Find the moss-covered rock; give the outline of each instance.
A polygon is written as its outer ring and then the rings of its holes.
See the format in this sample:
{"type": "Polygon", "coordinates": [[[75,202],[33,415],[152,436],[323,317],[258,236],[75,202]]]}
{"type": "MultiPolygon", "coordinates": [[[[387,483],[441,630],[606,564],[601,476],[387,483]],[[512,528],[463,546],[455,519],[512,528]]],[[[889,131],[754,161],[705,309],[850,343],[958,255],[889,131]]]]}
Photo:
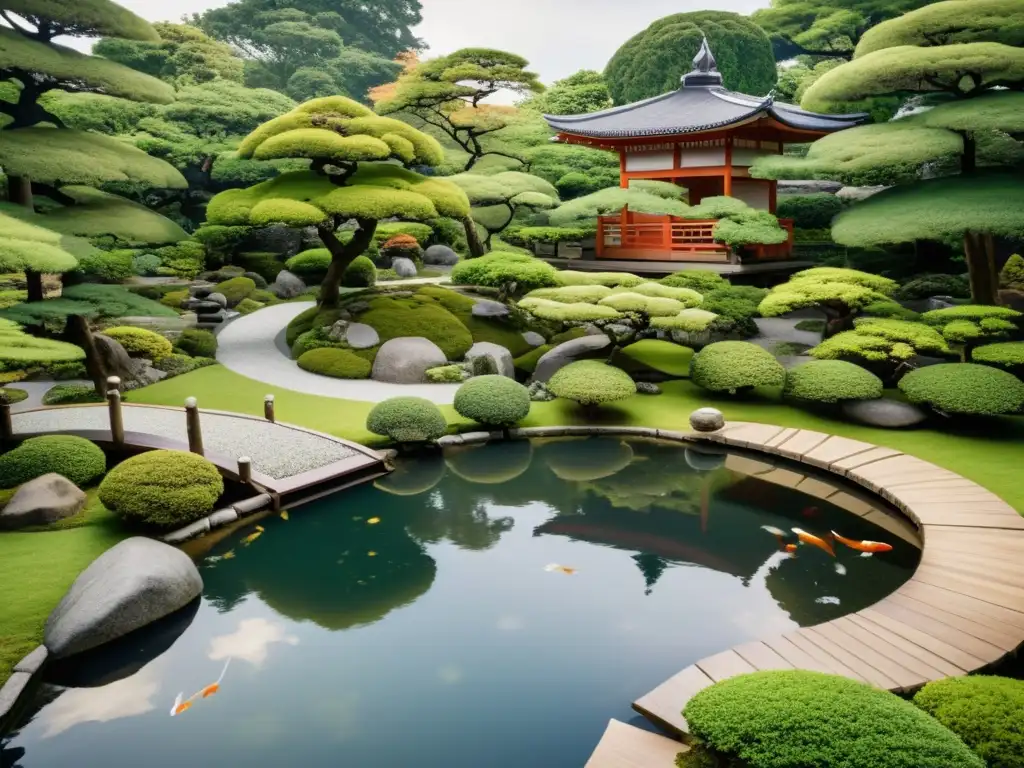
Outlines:
{"type": "Polygon", "coordinates": [[[214,289],[214,293],[219,293],[225,296],[229,307],[234,307],[256,290],[256,283],[250,278],[239,276],[224,281],[217,284],[214,289]]]}
{"type": "Polygon", "coordinates": [[[173,349],[171,342],[159,333],[146,329],[128,326],[120,326],[106,329],[104,334],[118,342],[122,345],[131,357],[148,359],[154,361],[172,353],[173,349]]]}
{"type": "Polygon", "coordinates": [[[297,361],[298,366],[306,371],[335,378],[352,379],[368,379],[372,368],[371,363],[347,349],[328,347],[309,349],[301,355],[297,361]]]}
{"type": "Polygon", "coordinates": [[[689,375],[690,366],[694,351],[688,347],[666,341],[654,339],[643,339],[623,348],[621,352],[632,360],[648,368],[673,377],[685,377],[689,375]]]}
{"type": "Polygon", "coordinates": [[[473,344],[473,338],[466,326],[448,310],[436,303],[386,297],[380,297],[370,301],[370,309],[358,317],[359,322],[369,325],[376,330],[382,343],[400,337],[424,337],[438,346],[449,360],[460,360],[473,344]]]}

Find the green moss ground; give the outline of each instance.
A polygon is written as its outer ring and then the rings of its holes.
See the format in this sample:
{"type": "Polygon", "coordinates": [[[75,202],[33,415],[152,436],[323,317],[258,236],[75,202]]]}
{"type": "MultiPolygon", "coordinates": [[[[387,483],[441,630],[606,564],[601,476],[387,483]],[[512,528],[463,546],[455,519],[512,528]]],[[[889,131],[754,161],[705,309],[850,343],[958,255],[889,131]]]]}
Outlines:
{"type": "MultiPolygon", "coordinates": [[[[781,402],[777,391],[760,391],[743,400],[707,393],[685,380],[664,383],[662,396],[637,396],[601,409],[600,423],[608,425],[645,425],[668,429],[687,429],[689,415],[695,408],[708,405],[720,408],[728,419],[769,423],[823,431],[894,448],[956,471],[995,492],[1024,515],[1024,485],[1018,481],[1021,447],[1024,443],[1024,418],[1017,417],[975,422],[975,431],[946,433],[930,430],[891,431],[859,426],[809,413],[781,402]]],[[[80,571],[125,534],[109,525],[111,517],[100,505],[82,519],[63,524],[70,529],[44,533],[0,533],[0,579],[8,598],[0,606],[0,683],[6,678],[12,665],[40,641],[44,620],[80,571]]],[[[128,402],[181,406],[185,398],[194,395],[205,408],[261,415],[264,395],[274,393],[278,419],[370,445],[380,444],[382,439],[367,432],[364,425],[371,403],[325,398],[273,387],[241,376],[215,364],[127,394],[128,402]]],[[[586,424],[587,419],[571,402],[534,403],[523,426],[586,424]]],[[[441,408],[454,430],[466,430],[474,426],[447,406],[441,408]]]]}

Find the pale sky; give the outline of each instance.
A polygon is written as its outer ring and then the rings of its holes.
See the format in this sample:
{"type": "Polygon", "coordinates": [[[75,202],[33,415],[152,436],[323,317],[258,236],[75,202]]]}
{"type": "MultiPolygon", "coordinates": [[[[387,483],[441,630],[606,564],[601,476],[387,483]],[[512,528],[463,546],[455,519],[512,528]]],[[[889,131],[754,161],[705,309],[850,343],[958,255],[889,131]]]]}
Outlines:
{"type": "MultiPolygon", "coordinates": [[[[503,49],[524,56],[546,84],[582,69],[602,70],[614,51],[630,37],[657,19],[675,13],[699,10],[724,10],[747,14],[768,4],[768,0],[513,0],[422,0],[424,21],[414,32],[431,46],[427,56],[445,54],[464,47],[486,47],[503,49]]],[[[177,21],[183,15],[226,4],[225,0],[116,0],[150,21],[177,21]]]]}

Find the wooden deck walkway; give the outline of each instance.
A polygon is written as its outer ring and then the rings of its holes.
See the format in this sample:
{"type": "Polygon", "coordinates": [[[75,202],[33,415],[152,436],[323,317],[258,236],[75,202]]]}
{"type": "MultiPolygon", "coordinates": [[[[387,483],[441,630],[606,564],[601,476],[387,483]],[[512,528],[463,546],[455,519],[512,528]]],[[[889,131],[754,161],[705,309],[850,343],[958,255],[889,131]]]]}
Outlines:
{"type": "MultiPolygon", "coordinates": [[[[703,688],[730,677],[759,670],[804,669],[838,674],[897,692],[912,691],[932,680],[979,671],[1013,653],[1024,643],[1024,570],[1017,565],[1024,560],[1024,517],[988,490],[950,471],[900,452],[814,431],[746,423],[731,423],[718,433],[692,437],[794,459],[845,477],[890,501],[916,525],[924,543],[921,564],[908,582],[876,605],[836,620],[736,646],[696,662],[635,701],[633,708],[670,733],[681,737],[688,729],[681,713],[687,701],[703,688]]],[[[671,760],[651,758],[644,766],[672,766],[671,760]]],[[[635,764],[621,761],[594,763],[605,768],[635,764]]],[[[616,735],[617,750],[628,737],[616,735]]],[[[776,470],[766,463],[764,473],[776,470]]]]}
{"type": "Polygon", "coordinates": [[[678,741],[611,719],[597,747],[584,768],[656,768],[660,766],[671,768],[675,765],[675,758],[681,752],[689,751],[688,747],[678,741]]]}

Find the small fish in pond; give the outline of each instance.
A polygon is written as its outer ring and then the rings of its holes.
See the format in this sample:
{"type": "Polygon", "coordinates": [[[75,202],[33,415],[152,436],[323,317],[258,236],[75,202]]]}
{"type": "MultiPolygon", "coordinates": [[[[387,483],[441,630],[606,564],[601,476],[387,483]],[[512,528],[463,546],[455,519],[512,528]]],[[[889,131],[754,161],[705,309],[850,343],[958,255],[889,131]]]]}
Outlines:
{"type": "Polygon", "coordinates": [[[220,689],[220,683],[222,682],[231,660],[229,656],[218,679],[213,683],[203,688],[196,696],[200,696],[202,698],[207,698],[217,693],[220,689]]]}
{"type": "Polygon", "coordinates": [[[784,550],[784,551],[791,554],[796,552],[798,548],[796,544],[786,544],[784,550]]]}
{"type": "Polygon", "coordinates": [[[890,551],[893,549],[892,545],[886,543],[867,540],[858,541],[846,538],[832,531],[832,536],[838,541],[848,547],[857,551],[870,554],[890,551]]]}
{"type": "Polygon", "coordinates": [[[249,545],[261,536],[264,531],[264,528],[260,526],[256,526],[255,532],[249,535],[242,539],[242,543],[245,547],[249,545]]]}
{"type": "Polygon", "coordinates": [[[792,532],[797,535],[801,543],[807,544],[818,548],[830,555],[830,556],[835,557],[834,549],[828,542],[821,538],[805,531],[799,528],[792,528],[792,532]]]}
{"type": "Polygon", "coordinates": [[[544,570],[548,572],[560,572],[568,575],[572,575],[576,573],[578,569],[554,563],[545,566],[544,570]]]}
{"type": "Polygon", "coordinates": [[[837,562],[834,567],[835,567],[835,572],[839,575],[843,576],[847,575],[847,570],[845,566],[837,562]]]}
{"type": "Polygon", "coordinates": [[[787,533],[781,529],[773,526],[767,525],[763,525],[761,529],[777,537],[783,537],[787,535],[787,533]]]}
{"type": "Polygon", "coordinates": [[[234,550],[231,550],[227,552],[221,557],[224,559],[234,559],[236,556],[234,550]]]}
{"type": "Polygon", "coordinates": [[[289,514],[287,510],[283,510],[280,514],[280,518],[283,520],[288,521],[289,519],[289,514]]]}
{"type": "Polygon", "coordinates": [[[381,518],[377,517],[370,517],[366,522],[370,525],[374,525],[378,524],[381,520],[381,518]]]}
{"type": "Polygon", "coordinates": [[[193,702],[191,698],[188,700],[183,701],[182,698],[183,694],[179,693],[175,699],[170,712],[170,716],[174,717],[175,716],[182,713],[191,707],[193,702]]]}
{"type": "Polygon", "coordinates": [[[819,512],[818,508],[815,506],[805,507],[802,511],[802,515],[806,518],[813,518],[818,516],[819,512]]]}
{"type": "Polygon", "coordinates": [[[369,557],[373,557],[377,556],[377,552],[375,551],[368,551],[367,554],[369,557]]]}
{"type": "Polygon", "coordinates": [[[838,597],[830,596],[824,596],[816,599],[815,602],[819,604],[840,605],[840,600],[838,597]]]}

